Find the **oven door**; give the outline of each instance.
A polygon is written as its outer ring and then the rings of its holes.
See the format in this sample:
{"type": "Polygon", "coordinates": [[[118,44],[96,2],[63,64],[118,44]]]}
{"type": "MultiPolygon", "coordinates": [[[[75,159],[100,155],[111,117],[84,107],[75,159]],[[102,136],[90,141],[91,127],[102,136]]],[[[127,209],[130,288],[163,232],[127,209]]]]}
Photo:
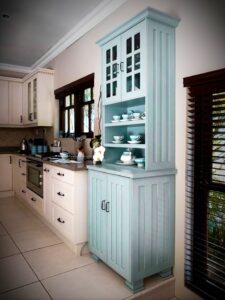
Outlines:
{"type": "Polygon", "coordinates": [[[43,198],[43,164],[38,162],[33,161],[29,161],[27,164],[27,188],[28,188],[38,195],[43,198]]]}

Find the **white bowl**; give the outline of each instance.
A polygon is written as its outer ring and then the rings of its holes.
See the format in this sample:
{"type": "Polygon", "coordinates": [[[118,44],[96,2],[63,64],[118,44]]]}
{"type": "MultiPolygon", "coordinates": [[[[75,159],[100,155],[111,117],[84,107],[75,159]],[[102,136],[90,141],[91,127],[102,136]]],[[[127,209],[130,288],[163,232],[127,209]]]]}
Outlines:
{"type": "Polygon", "coordinates": [[[113,136],[114,140],[117,141],[122,141],[124,138],[124,136],[113,136]]]}
{"type": "Polygon", "coordinates": [[[118,115],[113,115],[113,120],[118,121],[120,120],[120,116],[118,115]]]}
{"type": "Polygon", "coordinates": [[[68,152],[60,152],[60,155],[62,159],[67,159],[69,155],[68,156],[68,152]]]}

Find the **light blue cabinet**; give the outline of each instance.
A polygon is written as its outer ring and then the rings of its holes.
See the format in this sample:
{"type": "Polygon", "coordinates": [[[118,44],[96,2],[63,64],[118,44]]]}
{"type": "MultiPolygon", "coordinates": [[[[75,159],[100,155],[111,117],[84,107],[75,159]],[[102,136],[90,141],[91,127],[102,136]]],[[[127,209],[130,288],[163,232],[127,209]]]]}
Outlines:
{"type": "Polygon", "coordinates": [[[89,249],[96,259],[100,259],[125,278],[127,286],[135,293],[143,288],[143,279],[159,272],[163,277],[171,274],[174,262],[174,256],[175,172],[175,36],[175,28],[178,24],[178,20],[152,9],[148,8],[132,19],[125,23],[98,42],[102,49],[102,110],[103,114],[102,131],[102,142],[106,149],[104,163],[100,166],[89,166],[89,249]],[[121,164],[120,157],[127,148],[131,149],[136,157],[145,157],[145,168],[121,164]],[[147,114],[145,118],[114,121],[113,116],[131,112],[138,112],[147,114]],[[130,142],[129,137],[134,134],[142,135],[142,142],[134,144],[130,142]],[[120,143],[114,143],[112,137],[116,135],[124,135],[124,140],[120,143]]]}
{"type": "Polygon", "coordinates": [[[126,279],[126,285],[135,293],[143,288],[143,279],[155,273],[166,272],[170,275],[174,260],[174,175],[134,179],[116,175],[112,175],[103,168],[96,170],[95,167],[90,167],[89,176],[89,248],[92,253],[106,263],[113,269],[126,279]]]}
{"type": "Polygon", "coordinates": [[[102,47],[102,104],[103,120],[102,124],[103,138],[103,144],[106,148],[105,159],[106,163],[118,163],[122,154],[127,148],[131,149],[136,157],[145,157],[145,170],[155,170],[169,168],[174,168],[175,162],[174,151],[175,136],[174,138],[175,114],[174,115],[175,104],[175,28],[178,22],[177,20],[159,12],[151,9],[146,9],[131,20],[127,22],[97,42],[102,47]],[[113,122],[113,116],[118,115],[122,118],[122,114],[136,112],[145,113],[146,117],[135,120],[113,122]],[[142,135],[142,142],[137,144],[131,144],[130,135],[142,135]],[[122,143],[114,143],[113,138],[116,135],[123,135],[124,139],[122,143]]]}

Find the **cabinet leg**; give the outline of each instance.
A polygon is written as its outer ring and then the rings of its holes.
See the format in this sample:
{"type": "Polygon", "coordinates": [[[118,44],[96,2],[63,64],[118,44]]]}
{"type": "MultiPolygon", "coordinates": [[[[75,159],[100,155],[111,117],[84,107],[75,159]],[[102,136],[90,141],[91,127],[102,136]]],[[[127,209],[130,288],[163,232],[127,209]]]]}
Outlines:
{"type": "Polygon", "coordinates": [[[96,254],[91,253],[92,258],[97,262],[100,262],[102,260],[100,258],[95,255],[96,254]]]}
{"type": "Polygon", "coordinates": [[[168,277],[172,275],[172,268],[168,268],[168,269],[163,270],[159,273],[160,277],[164,278],[168,277]]]}
{"type": "Polygon", "coordinates": [[[144,284],[143,280],[140,280],[136,281],[125,281],[125,285],[134,293],[136,293],[144,289],[144,284]]]}

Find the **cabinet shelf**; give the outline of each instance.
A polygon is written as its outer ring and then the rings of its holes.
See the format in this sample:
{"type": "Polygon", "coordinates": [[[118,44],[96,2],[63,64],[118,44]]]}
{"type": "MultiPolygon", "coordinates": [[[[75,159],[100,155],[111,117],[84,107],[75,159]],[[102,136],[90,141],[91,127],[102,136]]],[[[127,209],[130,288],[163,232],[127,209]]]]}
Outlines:
{"type": "Polygon", "coordinates": [[[107,143],[103,146],[107,147],[120,148],[129,148],[136,149],[134,148],[139,149],[145,149],[146,145],[145,147],[145,144],[129,144],[127,143],[123,144],[119,144],[107,143]]]}
{"type": "Polygon", "coordinates": [[[107,123],[106,122],[105,127],[110,127],[125,126],[140,125],[145,125],[145,120],[139,120],[135,121],[137,120],[133,121],[129,120],[130,121],[120,121],[112,123],[107,123]]]}

